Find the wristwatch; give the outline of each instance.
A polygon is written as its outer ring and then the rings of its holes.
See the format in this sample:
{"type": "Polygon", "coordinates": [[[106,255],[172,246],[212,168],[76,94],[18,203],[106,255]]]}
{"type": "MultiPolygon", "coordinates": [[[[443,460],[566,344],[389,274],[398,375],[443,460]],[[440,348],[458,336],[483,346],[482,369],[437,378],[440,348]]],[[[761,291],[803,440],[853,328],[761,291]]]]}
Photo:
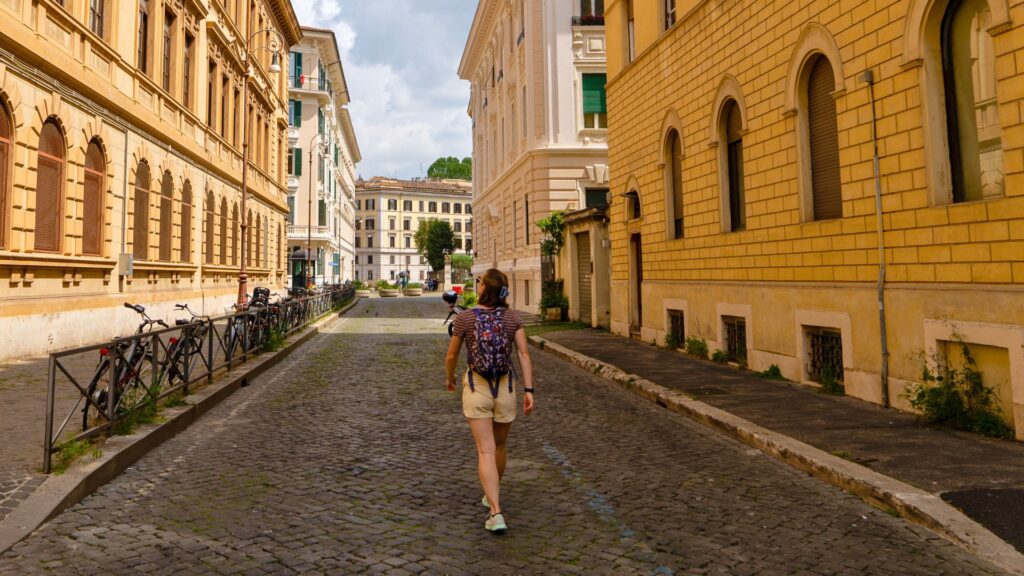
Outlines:
{"type": "Polygon", "coordinates": [[[525,388],[524,386],[523,391],[525,393],[529,393],[533,394],[534,392],[534,388],[525,388]]]}

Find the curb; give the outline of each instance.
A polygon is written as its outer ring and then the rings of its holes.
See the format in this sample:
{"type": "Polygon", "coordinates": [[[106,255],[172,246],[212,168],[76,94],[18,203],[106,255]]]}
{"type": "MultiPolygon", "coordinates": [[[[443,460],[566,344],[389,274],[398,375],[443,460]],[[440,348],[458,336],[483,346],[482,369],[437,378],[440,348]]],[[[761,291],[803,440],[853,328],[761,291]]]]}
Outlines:
{"type": "Polygon", "coordinates": [[[195,399],[194,403],[185,407],[166,409],[160,414],[166,419],[163,423],[141,426],[131,435],[110,437],[103,445],[103,455],[94,461],[70,469],[61,475],[50,475],[27,499],[0,522],[0,554],[4,553],[45,523],[79,502],[113,479],[149,452],[184,430],[240,388],[248,385],[260,375],[283,360],[326,327],[360,302],[360,298],[354,298],[350,303],[306,328],[284,347],[272,354],[260,357],[223,375],[221,381],[205,386],[190,397],[195,399]]]}
{"type": "Polygon", "coordinates": [[[657,384],[538,336],[531,336],[528,341],[536,347],[666,408],[728,435],[856,496],[877,507],[897,511],[903,518],[927,528],[971,553],[1016,575],[1024,575],[1024,556],[1012,546],[944,501],[938,496],[855,463],[843,459],[792,438],[759,426],[749,421],[657,384]]]}

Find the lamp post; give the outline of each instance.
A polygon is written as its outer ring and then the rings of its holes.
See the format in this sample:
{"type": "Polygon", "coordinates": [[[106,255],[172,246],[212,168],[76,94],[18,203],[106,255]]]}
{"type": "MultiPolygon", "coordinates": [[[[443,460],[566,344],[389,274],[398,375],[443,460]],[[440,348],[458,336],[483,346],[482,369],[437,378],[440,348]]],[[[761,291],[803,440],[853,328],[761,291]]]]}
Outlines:
{"type": "Polygon", "coordinates": [[[309,151],[310,149],[308,176],[309,181],[308,188],[307,233],[307,237],[306,256],[307,260],[306,272],[307,276],[306,285],[308,289],[312,273],[310,264],[311,256],[311,233],[313,224],[312,217],[313,181],[313,143],[319,139],[316,149],[318,159],[322,159],[329,151],[331,143],[330,136],[325,123],[324,132],[315,134],[309,141],[309,151]]]}
{"type": "Polygon", "coordinates": [[[283,37],[275,29],[265,28],[255,32],[249,37],[241,54],[242,61],[245,68],[241,106],[244,135],[243,142],[241,219],[241,232],[242,244],[240,252],[241,261],[238,279],[238,287],[237,304],[243,306],[247,304],[247,230],[249,225],[247,209],[248,189],[249,139],[251,135],[248,116],[248,92],[249,78],[254,74],[250,61],[254,50],[265,50],[271,52],[271,63],[268,71],[274,74],[280,73],[280,49],[284,44],[283,37]],[[253,40],[258,36],[265,33],[270,36],[265,45],[252,47],[253,40]]]}

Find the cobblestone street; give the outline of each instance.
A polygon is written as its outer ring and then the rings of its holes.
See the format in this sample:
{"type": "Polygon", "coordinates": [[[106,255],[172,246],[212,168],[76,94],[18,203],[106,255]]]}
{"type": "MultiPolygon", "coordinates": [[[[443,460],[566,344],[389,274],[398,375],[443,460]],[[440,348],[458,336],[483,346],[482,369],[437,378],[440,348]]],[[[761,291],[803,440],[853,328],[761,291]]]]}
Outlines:
{"type": "Polygon", "coordinates": [[[343,318],[194,425],[0,558],[0,575],[59,574],[434,574],[877,574],[964,575],[1001,573],[924,529],[909,524],[753,450],[610,385],[562,361],[531,349],[537,376],[538,412],[514,425],[502,501],[510,529],[503,537],[485,532],[473,443],[455,395],[444,391],[442,358],[448,342],[440,322],[446,310],[438,298],[365,300],[343,318]]]}

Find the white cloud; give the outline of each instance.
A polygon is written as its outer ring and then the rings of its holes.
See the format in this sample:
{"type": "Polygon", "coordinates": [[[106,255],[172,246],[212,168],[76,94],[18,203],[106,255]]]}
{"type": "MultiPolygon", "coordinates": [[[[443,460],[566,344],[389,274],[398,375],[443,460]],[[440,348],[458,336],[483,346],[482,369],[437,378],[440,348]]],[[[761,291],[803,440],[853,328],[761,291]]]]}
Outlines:
{"type": "Polygon", "coordinates": [[[463,157],[471,154],[471,125],[465,111],[469,94],[469,85],[457,77],[457,67],[477,2],[469,0],[299,0],[294,4],[299,21],[304,25],[332,29],[336,35],[352,101],[350,108],[363,157],[357,171],[363,176],[388,175],[406,178],[420,175],[437,157],[453,155],[463,157]]]}

